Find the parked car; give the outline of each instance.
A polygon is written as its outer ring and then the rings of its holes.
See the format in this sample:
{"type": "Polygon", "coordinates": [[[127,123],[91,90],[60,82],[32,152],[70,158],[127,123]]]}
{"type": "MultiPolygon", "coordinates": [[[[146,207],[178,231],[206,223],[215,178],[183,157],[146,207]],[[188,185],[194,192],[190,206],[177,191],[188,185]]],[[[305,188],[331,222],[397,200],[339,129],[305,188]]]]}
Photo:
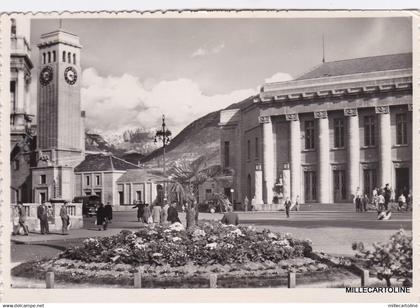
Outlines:
{"type": "Polygon", "coordinates": [[[78,203],[82,203],[82,214],[85,216],[91,217],[96,215],[96,210],[101,202],[100,197],[95,195],[90,195],[92,196],[79,196],[74,198],[72,202],[78,203]]]}

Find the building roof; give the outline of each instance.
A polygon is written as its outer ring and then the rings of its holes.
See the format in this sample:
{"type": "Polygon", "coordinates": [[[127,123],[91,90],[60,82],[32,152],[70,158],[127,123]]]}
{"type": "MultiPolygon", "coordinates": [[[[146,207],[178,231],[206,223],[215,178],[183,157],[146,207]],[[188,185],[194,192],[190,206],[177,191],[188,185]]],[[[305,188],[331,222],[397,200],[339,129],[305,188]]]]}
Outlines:
{"type": "Polygon", "coordinates": [[[240,109],[244,109],[248,107],[254,103],[254,99],[259,96],[255,95],[253,95],[237,103],[230,105],[226,108],[223,110],[240,109]]]}
{"type": "Polygon", "coordinates": [[[75,172],[86,172],[107,171],[125,171],[131,169],[135,169],[140,168],[136,165],[119,158],[112,155],[106,154],[90,154],[85,156],[85,160],[81,162],[78,166],[75,167],[75,172]]]}
{"type": "Polygon", "coordinates": [[[117,180],[118,183],[127,183],[140,182],[144,182],[149,181],[154,182],[169,181],[164,177],[153,173],[149,170],[145,169],[130,169],[117,180]]]}
{"type": "Polygon", "coordinates": [[[393,70],[412,68],[412,53],[403,53],[401,54],[396,54],[376,56],[367,57],[327,62],[320,64],[308,72],[295,79],[296,80],[301,80],[319,78],[333,76],[337,76],[373,72],[393,70]]]}

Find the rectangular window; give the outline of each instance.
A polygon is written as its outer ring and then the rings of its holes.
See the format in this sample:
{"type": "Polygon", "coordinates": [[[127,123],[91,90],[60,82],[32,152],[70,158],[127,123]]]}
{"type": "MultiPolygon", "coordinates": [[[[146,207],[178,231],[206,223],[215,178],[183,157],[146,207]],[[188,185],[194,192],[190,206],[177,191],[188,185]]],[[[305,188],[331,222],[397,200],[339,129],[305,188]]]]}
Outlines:
{"type": "Polygon", "coordinates": [[[96,185],[99,186],[100,184],[100,176],[98,175],[96,175],[96,185]]]}
{"type": "Polygon", "coordinates": [[[224,144],[224,165],[225,167],[229,167],[230,165],[230,143],[229,141],[225,141],[224,144]]]}
{"type": "Polygon", "coordinates": [[[124,204],[124,192],[122,191],[117,192],[119,193],[119,204],[122,205],[124,204]]]}
{"type": "Polygon", "coordinates": [[[365,116],[364,119],[364,145],[367,146],[374,146],[375,144],[375,116],[365,116]]]}
{"type": "Polygon", "coordinates": [[[250,160],[251,158],[251,141],[249,140],[247,140],[247,159],[250,160]]]}
{"type": "Polygon", "coordinates": [[[257,136],[255,139],[255,158],[258,159],[259,157],[259,141],[257,136]]]}
{"type": "Polygon", "coordinates": [[[16,100],[16,81],[10,81],[10,90],[11,106],[10,113],[14,113],[16,112],[15,108],[16,100]]]}
{"type": "Polygon", "coordinates": [[[316,201],[317,197],[317,192],[316,173],[313,171],[305,171],[304,174],[304,183],[305,201],[309,202],[313,202],[316,201]]]}
{"type": "Polygon", "coordinates": [[[39,195],[40,203],[42,203],[46,202],[46,194],[45,192],[41,192],[39,195]]]}
{"type": "Polygon", "coordinates": [[[86,186],[90,186],[90,176],[86,176],[86,186]]]}
{"type": "Polygon", "coordinates": [[[136,191],[136,200],[138,201],[142,201],[142,192],[140,191],[136,191]]]}
{"type": "Polygon", "coordinates": [[[312,120],[307,120],[309,121],[305,121],[305,149],[314,149],[315,147],[315,128],[314,121],[312,120]]]}
{"type": "Polygon", "coordinates": [[[397,145],[404,145],[408,144],[408,137],[407,132],[408,134],[407,125],[407,114],[405,113],[403,114],[397,114],[396,116],[397,136],[397,145]]]}
{"type": "Polygon", "coordinates": [[[344,148],[344,120],[342,119],[334,119],[334,148],[344,148]]]}
{"type": "Polygon", "coordinates": [[[46,175],[44,174],[42,175],[40,175],[40,184],[46,184],[46,175]]]}

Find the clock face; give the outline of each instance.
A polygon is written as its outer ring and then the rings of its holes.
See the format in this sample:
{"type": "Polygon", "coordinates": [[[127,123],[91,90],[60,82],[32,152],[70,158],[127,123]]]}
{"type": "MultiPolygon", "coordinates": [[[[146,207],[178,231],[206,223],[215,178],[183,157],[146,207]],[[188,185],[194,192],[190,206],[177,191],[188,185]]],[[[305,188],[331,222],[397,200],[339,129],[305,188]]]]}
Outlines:
{"type": "Polygon", "coordinates": [[[43,68],[40,74],[40,81],[41,85],[45,86],[49,84],[51,81],[53,77],[53,69],[49,66],[47,66],[43,68]]]}
{"type": "Polygon", "coordinates": [[[72,67],[67,67],[64,72],[64,77],[67,83],[71,85],[75,84],[77,80],[77,74],[76,70],[72,67]]]}

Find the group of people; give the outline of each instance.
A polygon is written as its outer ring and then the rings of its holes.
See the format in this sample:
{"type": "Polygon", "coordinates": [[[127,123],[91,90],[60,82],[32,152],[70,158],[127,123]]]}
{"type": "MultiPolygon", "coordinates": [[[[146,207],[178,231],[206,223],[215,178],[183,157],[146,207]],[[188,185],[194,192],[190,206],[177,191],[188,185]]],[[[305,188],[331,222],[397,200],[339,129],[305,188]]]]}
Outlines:
{"type": "Polygon", "coordinates": [[[109,202],[105,205],[102,203],[100,203],[97,209],[96,214],[96,223],[98,227],[98,231],[105,230],[107,229],[108,224],[112,222],[113,216],[113,211],[112,206],[109,202]]]}
{"type": "Polygon", "coordinates": [[[169,203],[165,201],[163,206],[156,204],[151,207],[149,204],[138,201],[139,202],[132,207],[137,209],[137,217],[138,221],[147,224],[152,224],[150,223],[158,224],[162,224],[180,222],[179,215],[178,217],[177,202],[172,202],[170,206],[169,203]]]}

